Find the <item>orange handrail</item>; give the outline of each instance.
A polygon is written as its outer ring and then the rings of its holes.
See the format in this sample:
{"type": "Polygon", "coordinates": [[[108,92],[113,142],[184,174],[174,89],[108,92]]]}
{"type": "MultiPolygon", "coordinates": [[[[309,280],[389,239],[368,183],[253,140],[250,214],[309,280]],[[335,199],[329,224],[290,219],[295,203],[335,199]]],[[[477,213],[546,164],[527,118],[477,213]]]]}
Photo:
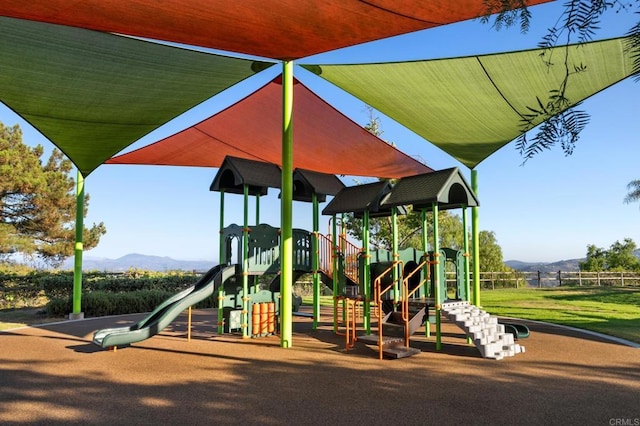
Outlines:
{"type": "Polygon", "coordinates": [[[418,272],[422,270],[429,262],[428,260],[424,260],[412,271],[404,277],[402,287],[402,296],[401,305],[402,319],[405,325],[405,345],[409,348],[409,300],[421,287],[428,279],[428,276],[425,276],[413,290],[409,292],[409,279],[418,272]]]}
{"type": "MultiPolygon", "coordinates": [[[[389,291],[394,285],[390,285],[383,292],[380,287],[382,278],[391,271],[399,265],[403,265],[403,261],[399,260],[391,262],[391,265],[375,278],[374,283],[374,298],[379,308],[376,311],[376,315],[378,319],[378,338],[379,358],[381,361],[383,356],[382,341],[383,332],[382,317],[382,295],[389,291]]],[[[391,283],[393,284],[396,282],[395,281],[391,283]]],[[[398,279],[401,277],[399,275],[398,279]]]]}

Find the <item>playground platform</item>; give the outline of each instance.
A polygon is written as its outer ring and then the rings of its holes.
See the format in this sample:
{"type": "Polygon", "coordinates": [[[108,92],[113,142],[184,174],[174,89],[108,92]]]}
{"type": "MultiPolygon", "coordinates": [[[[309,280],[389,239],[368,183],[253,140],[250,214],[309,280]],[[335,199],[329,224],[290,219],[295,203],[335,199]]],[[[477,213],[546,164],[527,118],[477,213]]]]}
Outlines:
{"type": "Polygon", "coordinates": [[[0,332],[0,424],[264,424],[273,425],[306,424],[510,424],[570,424],[597,425],[618,424],[615,419],[640,419],[640,350],[592,335],[540,323],[526,323],[531,331],[525,354],[500,361],[482,358],[476,348],[467,344],[459,328],[443,320],[443,351],[436,352],[434,338],[412,337],[412,345],[423,352],[409,359],[378,361],[373,350],[358,344],[346,354],[343,337],[333,333],[328,308],[321,328],[312,331],[309,317],[293,317],[294,348],[281,349],[279,336],[251,339],[216,334],[212,325],[217,317],[214,310],[193,310],[191,342],[186,339],[187,316],[183,314],[159,335],[113,352],[103,350],[91,342],[93,331],[109,326],[130,324],[142,318],[138,315],[79,320],[0,332]]]}

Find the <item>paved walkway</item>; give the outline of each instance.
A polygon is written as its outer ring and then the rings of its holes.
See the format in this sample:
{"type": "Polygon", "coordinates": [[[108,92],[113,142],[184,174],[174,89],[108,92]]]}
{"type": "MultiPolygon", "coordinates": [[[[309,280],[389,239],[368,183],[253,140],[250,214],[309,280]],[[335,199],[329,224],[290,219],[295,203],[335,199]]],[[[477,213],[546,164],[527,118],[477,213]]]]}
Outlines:
{"type": "Polygon", "coordinates": [[[132,324],[140,315],[81,320],[0,332],[0,424],[216,425],[220,424],[311,425],[427,425],[431,424],[544,425],[640,425],[640,350],[594,336],[541,323],[530,323],[531,337],[520,342],[526,347],[526,353],[498,361],[480,358],[477,348],[468,346],[459,329],[445,321],[443,328],[443,350],[437,353],[433,338],[416,337],[411,343],[423,353],[408,359],[378,361],[377,352],[362,346],[345,354],[342,337],[335,335],[328,324],[312,332],[309,318],[294,318],[294,348],[280,349],[278,336],[243,340],[233,335],[219,336],[213,332],[213,311],[194,310],[193,339],[186,341],[186,315],[179,318],[170,328],[150,339],[110,353],[90,343],[96,329],[132,324]]]}

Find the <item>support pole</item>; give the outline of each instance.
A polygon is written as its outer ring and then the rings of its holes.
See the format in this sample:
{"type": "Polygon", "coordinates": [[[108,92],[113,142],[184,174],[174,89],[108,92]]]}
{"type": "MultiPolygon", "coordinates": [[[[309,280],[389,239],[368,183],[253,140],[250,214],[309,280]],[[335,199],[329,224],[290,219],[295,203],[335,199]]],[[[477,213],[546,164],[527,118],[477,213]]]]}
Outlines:
{"type": "MultiPolygon", "coordinates": [[[[224,190],[220,190],[220,211],[219,215],[220,219],[219,224],[219,265],[226,265],[227,260],[224,256],[225,249],[224,226],[224,190]]],[[[217,330],[218,334],[223,334],[224,330],[224,317],[223,313],[224,303],[224,289],[222,282],[218,290],[218,305],[217,314],[218,318],[217,325],[218,325],[217,330]]]]}
{"type": "Polygon", "coordinates": [[[467,301],[471,301],[470,284],[470,270],[469,247],[468,228],[467,207],[463,206],[462,214],[463,230],[463,249],[465,254],[464,257],[464,280],[465,290],[467,301]]]}
{"type": "Polygon", "coordinates": [[[367,335],[371,335],[371,313],[370,309],[371,305],[371,286],[370,267],[371,261],[370,257],[369,242],[370,237],[369,210],[365,209],[363,216],[363,233],[362,237],[363,251],[364,258],[362,275],[360,279],[362,283],[364,302],[365,300],[364,307],[363,324],[367,335]]]}
{"type": "Polygon", "coordinates": [[[81,319],[85,317],[81,309],[82,287],[83,242],[84,198],[84,178],[81,172],[77,171],[76,194],[76,217],[75,236],[74,259],[73,299],[72,306],[72,312],[69,316],[69,319],[81,319]]]}
{"type": "MultiPolygon", "coordinates": [[[[477,206],[472,207],[472,241],[473,249],[472,253],[473,259],[473,304],[479,307],[481,306],[480,295],[480,265],[479,242],[479,207],[477,206]]],[[[477,170],[473,169],[471,171],[471,186],[477,198],[478,194],[478,185],[477,170]]]]}
{"type": "MultiPolygon", "coordinates": [[[[439,262],[444,262],[444,259],[440,259],[439,246],[439,234],[438,223],[439,217],[438,204],[433,202],[433,251],[436,264],[434,268],[435,273],[434,280],[434,293],[435,309],[436,331],[436,350],[441,350],[442,345],[441,338],[441,305],[445,295],[441,294],[440,285],[441,287],[439,269],[444,266],[439,262]]],[[[443,287],[446,289],[446,281],[443,287]]],[[[444,274],[444,279],[446,280],[446,274],[444,274]]]]}
{"type": "Polygon", "coordinates": [[[242,254],[242,291],[243,295],[242,300],[242,332],[243,338],[248,338],[252,335],[249,329],[249,288],[248,281],[249,249],[248,245],[249,241],[248,206],[249,194],[249,186],[245,183],[243,187],[244,197],[244,210],[243,231],[242,254]]]}
{"type": "MultiPolygon", "coordinates": [[[[397,207],[392,207],[392,254],[394,262],[399,260],[398,235],[398,218],[397,207]]],[[[398,282],[400,278],[399,263],[392,269],[392,276],[394,283],[393,291],[394,293],[394,310],[396,309],[399,301],[400,286],[398,282]]]]}
{"type": "Polygon", "coordinates": [[[319,202],[315,190],[312,194],[313,214],[312,252],[313,287],[313,323],[312,328],[316,331],[320,320],[320,286],[319,263],[319,239],[318,235],[319,231],[319,202]]]}
{"type": "Polygon", "coordinates": [[[333,308],[333,329],[334,333],[337,333],[338,327],[338,311],[337,307],[338,299],[337,301],[338,289],[338,261],[339,263],[338,255],[339,251],[338,240],[338,236],[337,217],[334,213],[333,217],[332,228],[332,261],[333,269],[332,278],[333,308]]]}
{"type": "Polygon", "coordinates": [[[283,129],[282,152],[281,233],[281,302],[280,306],[281,316],[281,347],[288,348],[292,346],[292,303],[293,245],[292,216],[293,194],[293,61],[284,61],[283,66],[282,78],[283,92],[283,129]]]}

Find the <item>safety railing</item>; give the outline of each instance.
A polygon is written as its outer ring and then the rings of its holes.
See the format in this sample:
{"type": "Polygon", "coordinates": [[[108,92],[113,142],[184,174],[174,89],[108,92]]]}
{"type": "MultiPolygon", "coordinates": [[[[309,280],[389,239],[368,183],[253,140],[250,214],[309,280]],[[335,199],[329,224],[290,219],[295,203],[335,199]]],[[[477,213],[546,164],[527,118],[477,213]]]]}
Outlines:
{"type": "Polygon", "coordinates": [[[379,359],[382,360],[383,356],[383,328],[382,317],[383,313],[382,304],[382,296],[395,287],[396,282],[401,279],[400,271],[402,270],[403,261],[397,260],[392,262],[390,266],[377,276],[374,281],[374,299],[378,307],[376,311],[376,315],[378,322],[378,339],[379,359]],[[381,287],[381,283],[385,276],[392,272],[394,268],[398,268],[397,278],[393,279],[389,286],[388,286],[383,290],[381,287]]]}
{"type": "Polygon", "coordinates": [[[412,271],[405,276],[402,282],[401,305],[402,320],[403,320],[405,328],[405,344],[408,348],[410,339],[409,328],[409,301],[414,294],[427,282],[429,278],[428,273],[424,274],[424,278],[411,290],[409,288],[410,279],[417,273],[421,271],[430,263],[428,260],[424,260],[412,271]]]}

